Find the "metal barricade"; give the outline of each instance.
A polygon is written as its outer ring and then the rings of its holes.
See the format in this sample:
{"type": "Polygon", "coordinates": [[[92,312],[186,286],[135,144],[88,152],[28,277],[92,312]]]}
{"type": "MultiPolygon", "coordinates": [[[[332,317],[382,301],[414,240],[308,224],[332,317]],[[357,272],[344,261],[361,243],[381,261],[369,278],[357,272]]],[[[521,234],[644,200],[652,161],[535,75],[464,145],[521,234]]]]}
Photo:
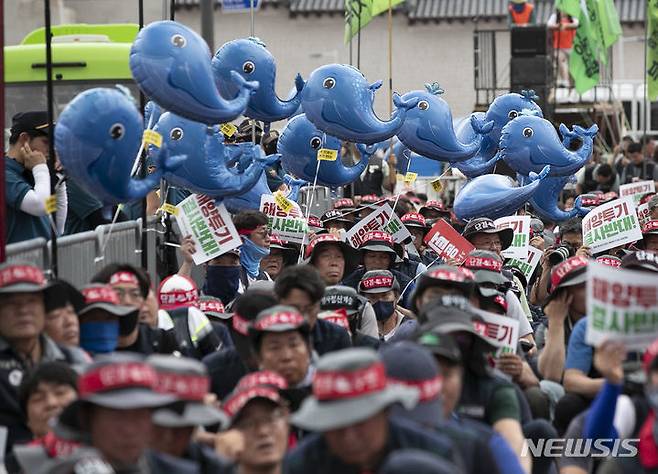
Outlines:
{"type": "Polygon", "coordinates": [[[141,266],[141,220],[130,221],[104,225],[97,227],[95,231],[99,244],[99,253],[96,259],[99,269],[110,263],[120,262],[130,264],[138,267],[141,266]]]}
{"type": "Polygon", "coordinates": [[[40,237],[8,245],[6,249],[7,262],[24,262],[34,264],[44,269],[48,269],[50,265],[50,256],[48,248],[48,243],[45,238],[40,237]]]}
{"type": "MultiPolygon", "coordinates": [[[[58,277],[68,281],[75,286],[79,288],[89,283],[92,277],[100,267],[96,266],[95,261],[99,250],[97,237],[95,231],[88,231],[57,238],[58,265],[58,277]]],[[[51,250],[51,245],[49,241],[48,245],[49,253],[51,250]]]]}
{"type": "Polygon", "coordinates": [[[307,211],[307,205],[311,203],[311,209],[310,214],[320,217],[327,211],[331,209],[334,200],[332,197],[331,189],[323,186],[315,186],[315,193],[310,193],[313,191],[313,187],[308,186],[302,188],[299,193],[298,203],[305,214],[307,211]],[[310,201],[312,195],[312,204],[310,201]]]}

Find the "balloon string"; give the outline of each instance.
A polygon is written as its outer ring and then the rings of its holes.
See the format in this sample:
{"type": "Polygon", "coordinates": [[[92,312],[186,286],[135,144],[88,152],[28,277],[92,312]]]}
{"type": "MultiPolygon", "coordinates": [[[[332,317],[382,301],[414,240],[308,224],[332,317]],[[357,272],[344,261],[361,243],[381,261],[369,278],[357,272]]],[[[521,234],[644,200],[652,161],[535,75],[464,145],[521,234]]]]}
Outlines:
{"type": "MultiPolygon", "coordinates": [[[[388,221],[386,225],[387,227],[390,222],[395,214],[395,210],[399,200],[399,198],[402,193],[401,192],[396,195],[396,197],[392,211],[394,211],[393,212],[388,221]]],[[[408,156],[404,153],[408,150],[406,150],[402,152],[408,159],[405,175],[409,172],[409,170],[411,162],[411,155],[408,156]]]]}
{"type": "MultiPolygon", "coordinates": [[[[321,160],[316,158],[317,164],[315,172],[314,180],[312,185],[311,194],[307,207],[306,214],[306,224],[308,227],[308,220],[310,216],[310,212],[312,205],[318,178],[319,171],[321,160]]],[[[301,263],[303,259],[306,237],[302,242],[300,249],[300,253],[298,259],[298,263],[301,263]]],[[[323,134],[322,146],[326,143],[326,134],[323,134]]]]}
{"type": "MultiPolygon", "coordinates": [[[[142,140],[134,162],[131,173],[131,177],[134,177],[140,170],[141,158],[140,160],[142,154],[144,150],[144,145],[145,143],[143,139],[142,140]]],[[[153,125],[153,119],[154,113],[152,113],[149,118],[149,121],[146,130],[150,130],[153,125]]]]}

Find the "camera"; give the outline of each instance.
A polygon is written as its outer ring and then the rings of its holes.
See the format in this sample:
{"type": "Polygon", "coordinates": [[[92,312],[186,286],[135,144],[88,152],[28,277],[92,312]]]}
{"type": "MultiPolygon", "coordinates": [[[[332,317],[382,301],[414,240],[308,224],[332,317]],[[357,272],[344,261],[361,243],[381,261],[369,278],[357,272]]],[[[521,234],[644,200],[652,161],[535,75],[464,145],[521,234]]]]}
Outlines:
{"type": "Polygon", "coordinates": [[[571,245],[565,244],[561,244],[553,250],[548,254],[548,260],[552,267],[558,264],[575,255],[575,249],[571,245]]]}

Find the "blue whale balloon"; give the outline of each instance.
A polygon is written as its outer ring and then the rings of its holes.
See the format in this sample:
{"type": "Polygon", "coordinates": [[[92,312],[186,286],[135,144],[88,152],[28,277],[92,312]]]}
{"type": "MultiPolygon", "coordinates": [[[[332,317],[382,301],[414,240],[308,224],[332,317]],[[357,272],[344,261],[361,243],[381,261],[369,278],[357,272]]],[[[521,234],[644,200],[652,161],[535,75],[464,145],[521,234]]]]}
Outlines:
{"type": "Polygon", "coordinates": [[[389,141],[384,142],[378,148],[384,150],[384,160],[388,162],[392,152],[395,156],[396,160],[396,171],[403,175],[409,172],[413,172],[423,177],[435,177],[441,174],[443,164],[438,161],[429,159],[410,150],[396,137],[392,137],[393,144],[391,147],[389,141]]]}
{"type": "Polygon", "coordinates": [[[237,71],[241,77],[243,81],[257,81],[259,85],[258,90],[251,95],[247,108],[244,114],[248,117],[268,123],[285,119],[293,115],[300,105],[301,101],[301,92],[304,86],[304,81],[299,73],[295,79],[296,94],[290,99],[285,102],[278,98],[275,88],[276,74],[276,66],[274,58],[259,39],[255,38],[231,40],[219,48],[212,60],[212,69],[218,84],[220,93],[226,98],[235,98],[240,92],[242,83],[234,80],[233,72],[237,71]]]}
{"type": "Polygon", "coordinates": [[[239,91],[234,99],[228,101],[223,99],[218,91],[213,77],[210,60],[211,54],[205,41],[191,29],[179,23],[171,21],[158,21],[150,24],[139,32],[132,46],[129,63],[134,78],[143,92],[162,107],[183,117],[208,124],[216,124],[230,121],[241,115],[246,109],[250,94],[258,88],[258,83],[246,81],[237,72],[233,72],[232,79],[238,85],[239,91]]]}
{"type": "Polygon", "coordinates": [[[188,156],[186,162],[176,170],[165,175],[166,179],[174,185],[185,188],[193,192],[216,197],[241,194],[255,185],[263,172],[266,160],[260,146],[249,143],[243,144],[239,147],[224,146],[223,134],[215,127],[210,128],[204,124],[185,119],[170,112],[165,112],[159,119],[154,130],[162,135],[170,151],[188,156]],[[238,171],[232,169],[228,165],[238,158],[249,163],[238,171]]]}
{"type": "Polygon", "coordinates": [[[455,125],[455,132],[460,142],[467,143],[479,138],[481,141],[479,150],[470,160],[452,164],[468,177],[472,178],[492,171],[498,158],[497,154],[502,128],[511,120],[517,117],[523,111],[542,117],[541,108],[533,101],[537,98],[533,90],[528,90],[521,93],[508,93],[495,98],[485,113],[479,112],[473,114],[469,117],[456,120],[455,125]],[[493,122],[493,126],[487,134],[477,133],[473,126],[473,115],[478,119],[476,123],[486,123],[493,122]]]}
{"type": "MultiPolygon", "coordinates": [[[[452,113],[447,102],[440,97],[443,91],[436,82],[432,84],[425,84],[426,91],[417,90],[406,93],[402,97],[403,101],[417,100],[417,106],[408,111],[403,125],[397,133],[397,137],[412,151],[428,158],[443,161],[457,162],[470,159],[477,153],[480,147],[481,141],[480,136],[475,136],[467,143],[460,142],[454,131],[452,113]]],[[[479,134],[486,134],[493,128],[493,122],[486,124],[473,117],[473,129],[479,134]]]]}
{"type": "Polygon", "coordinates": [[[246,210],[260,210],[261,195],[270,195],[272,194],[268,186],[266,174],[262,173],[255,185],[250,189],[240,195],[225,197],[222,201],[225,205],[228,211],[233,214],[246,210]]]}
{"type": "Polygon", "coordinates": [[[131,171],[142,140],[143,121],[132,99],[117,89],[94,88],[77,95],[65,108],[59,118],[55,132],[55,148],[67,174],[94,196],[108,204],[120,203],[144,197],[157,185],[163,172],[175,170],[185,160],[182,156],[169,157],[169,151],[164,147],[154,156],[158,169],[143,180],[131,179],[131,171]]]}
{"type": "Polygon", "coordinates": [[[315,178],[316,169],[318,170],[317,183],[322,186],[336,187],[351,183],[360,177],[367,166],[370,155],[366,150],[366,146],[359,146],[362,153],[360,161],[352,167],[346,167],[341,160],[341,142],[336,138],[325,134],[319,130],[302,114],[291,118],[280,134],[277,145],[277,150],[281,155],[282,159],[281,163],[285,171],[312,183],[315,178]],[[317,154],[319,149],[333,150],[338,157],[333,161],[321,160],[318,168],[317,154]]]}
{"type": "Polygon", "coordinates": [[[527,176],[531,171],[536,173],[542,170],[545,165],[551,165],[550,176],[567,176],[573,174],[586,164],[592,154],[594,138],[599,130],[595,124],[587,130],[575,125],[572,133],[562,124],[559,129],[565,137],[572,138],[579,138],[582,142],[582,146],[576,151],[572,151],[565,147],[551,123],[543,118],[532,115],[520,115],[503,127],[499,147],[499,155],[515,172],[527,176]]]}
{"type": "Polygon", "coordinates": [[[511,215],[524,205],[538,190],[541,183],[549,173],[550,166],[546,166],[538,176],[534,172],[530,177],[533,181],[524,186],[516,186],[513,180],[506,176],[494,174],[483,175],[468,181],[455,197],[454,206],[454,213],[460,220],[465,221],[478,217],[486,217],[493,219],[511,215]]]}
{"type": "Polygon", "coordinates": [[[297,202],[301,188],[309,184],[306,180],[294,178],[292,175],[286,174],[283,180],[285,184],[289,187],[289,191],[286,195],[287,199],[297,202]]]}
{"type": "Polygon", "coordinates": [[[537,192],[531,197],[529,201],[534,210],[534,214],[543,219],[554,222],[561,222],[577,216],[584,217],[590,210],[581,206],[581,196],[577,197],[574,203],[574,208],[567,211],[560,209],[557,204],[565,185],[569,182],[572,177],[568,176],[566,177],[549,177],[543,180],[540,184],[537,192]]]}
{"type": "Polygon", "coordinates": [[[361,72],[353,66],[337,64],[330,64],[319,67],[312,72],[302,92],[302,107],[309,120],[319,129],[339,139],[357,143],[373,144],[389,138],[397,133],[405,120],[407,111],[418,104],[418,99],[402,100],[397,93],[392,97],[396,108],[390,121],[384,122],[377,117],[373,110],[374,93],[382,85],[381,81],[369,85],[361,72]]]}

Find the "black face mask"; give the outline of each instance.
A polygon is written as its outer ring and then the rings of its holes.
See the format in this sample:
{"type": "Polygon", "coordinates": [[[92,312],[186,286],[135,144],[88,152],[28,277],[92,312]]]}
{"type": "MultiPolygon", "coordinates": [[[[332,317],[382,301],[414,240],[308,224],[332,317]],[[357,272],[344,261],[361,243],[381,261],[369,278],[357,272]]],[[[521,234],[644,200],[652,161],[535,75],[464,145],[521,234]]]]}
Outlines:
{"type": "Polygon", "coordinates": [[[216,297],[220,299],[224,305],[227,305],[235,299],[239,287],[240,279],[240,266],[226,266],[208,265],[206,273],[206,280],[204,286],[204,293],[208,295],[216,297]]]}
{"type": "Polygon", "coordinates": [[[139,311],[136,310],[128,314],[119,318],[119,336],[126,336],[132,333],[135,329],[137,327],[139,311]]]}

